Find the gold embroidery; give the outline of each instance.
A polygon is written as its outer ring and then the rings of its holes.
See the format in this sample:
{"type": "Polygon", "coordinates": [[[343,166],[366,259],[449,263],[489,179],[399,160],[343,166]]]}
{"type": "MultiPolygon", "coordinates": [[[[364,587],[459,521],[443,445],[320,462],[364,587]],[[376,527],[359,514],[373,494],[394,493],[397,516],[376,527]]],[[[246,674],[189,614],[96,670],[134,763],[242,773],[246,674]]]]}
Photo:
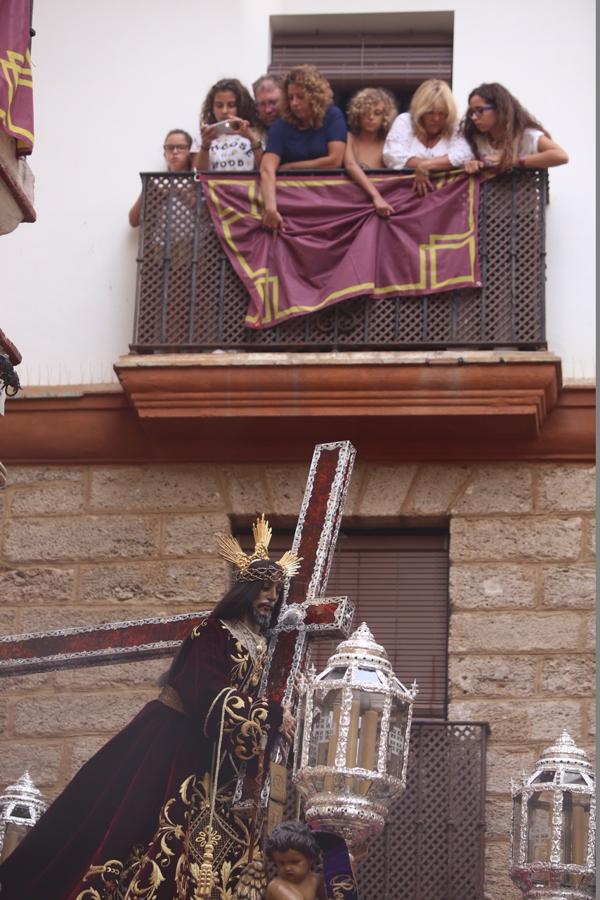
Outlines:
{"type": "MultiPolygon", "coordinates": [[[[90,867],[84,878],[84,882],[94,882],[77,895],[77,900],[157,900],[161,885],[165,882],[177,891],[168,895],[192,900],[197,894],[200,866],[210,813],[210,777],[206,772],[202,779],[192,774],[182,782],[176,796],[167,800],[161,811],[159,827],[145,851],[139,847],[135,848],[127,865],[115,858],[100,865],[90,867]]],[[[215,883],[213,896],[223,900],[232,900],[235,885],[248,863],[248,849],[250,841],[249,823],[232,813],[231,808],[234,780],[230,782],[217,792],[212,834],[214,846],[214,861],[215,883]]],[[[260,861],[260,852],[255,848],[254,859],[260,861]]]]}
{"type": "Polygon", "coordinates": [[[266,640],[264,636],[255,632],[244,622],[240,620],[219,620],[224,627],[230,632],[236,642],[240,643],[249,653],[254,667],[262,670],[266,653],[266,640]]]}
{"type": "Polygon", "coordinates": [[[204,617],[192,630],[190,635],[192,639],[199,637],[202,629],[206,627],[208,623],[208,617],[204,617]]]}

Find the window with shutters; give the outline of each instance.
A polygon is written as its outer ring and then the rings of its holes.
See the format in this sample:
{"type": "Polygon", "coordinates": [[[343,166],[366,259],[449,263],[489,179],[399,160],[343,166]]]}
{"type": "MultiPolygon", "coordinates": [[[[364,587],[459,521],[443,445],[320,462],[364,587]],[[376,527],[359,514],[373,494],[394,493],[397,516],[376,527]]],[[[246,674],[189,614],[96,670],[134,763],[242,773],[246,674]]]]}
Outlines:
{"type": "MultiPolygon", "coordinates": [[[[447,709],[448,577],[448,531],[438,528],[423,530],[341,530],[327,589],[327,596],[347,595],[356,606],[355,626],[365,620],[376,639],[385,646],[395,672],[408,687],[415,679],[419,689],[414,713],[417,718],[445,718],[447,709]]],[[[338,641],[313,641],[312,659],[318,670],[322,668],[338,641]]],[[[273,521],[274,533],[271,545],[272,555],[290,547],[293,531],[287,533],[273,521]]],[[[233,528],[243,542],[244,549],[248,549],[248,525],[233,528]]]]}
{"type": "Polygon", "coordinates": [[[453,12],[440,13],[405,13],[305,16],[272,16],[272,54],[269,72],[283,76],[292,66],[309,63],[316,66],[331,83],[336,103],[344,110],[351,95],[364,86],[384,86],[395,94],[400,111],[407,109],[413,92],[420,83],[429,78],[440,78],[452,84],[453,30],[453,12]]]}

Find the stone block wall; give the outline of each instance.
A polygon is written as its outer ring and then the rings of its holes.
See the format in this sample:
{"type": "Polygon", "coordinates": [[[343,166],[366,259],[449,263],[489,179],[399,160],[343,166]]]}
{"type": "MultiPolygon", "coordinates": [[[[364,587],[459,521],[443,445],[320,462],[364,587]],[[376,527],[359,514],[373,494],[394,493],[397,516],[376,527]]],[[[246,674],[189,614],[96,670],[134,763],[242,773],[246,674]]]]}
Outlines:
{"type": "MultiPolygon", "coordinates": [[[[378,465],[357,464],[345,513],[360,517],[404,517],[412,523],[450,522],[449,718],[489,722],[486,891],[489,900],[519,900],[507,875],[510,823],[509,779],[531,769],[542,750],[565,728],[592,755],[594,740],[594,471],[587,465],[378,465]]],[[[229,583],[226,567],[213,553],[214,533],[228,529],[228,515],[298,514],[307,472],[306,465],[182,465],[47,467],[11,467],[8,487],[0,493],[0,617],[4,635],[211,608],[229,583]]],[[[0,683],[0,786],[18,778],[26,767],[48,798],[54,797],[79,766],[156,693],[156,681],[168,663],[158,660],[11,678],[0,683]]]]}

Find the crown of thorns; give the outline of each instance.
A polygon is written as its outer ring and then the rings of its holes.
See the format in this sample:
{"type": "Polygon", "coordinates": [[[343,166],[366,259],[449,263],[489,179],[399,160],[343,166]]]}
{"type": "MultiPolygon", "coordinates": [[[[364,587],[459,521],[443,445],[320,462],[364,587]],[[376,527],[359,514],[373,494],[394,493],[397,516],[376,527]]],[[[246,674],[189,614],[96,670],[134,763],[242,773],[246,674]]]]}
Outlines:
{"type": "Polygon", "coordinates": [[[272,535],[272,530],[263,513],[252,526],[255,545],[253,553],[247,554],[243,551],[238,541],[231,536],[221,534],[217,536],[217,551],[221,557],[234,564],[238,570],[236,577],[238,581],[270,581],[276,583],[294,576],[298,572],[302,559],[294,551],[288,550],[276,561],[271,561],[268,552],[268,548],[272,535]]]}

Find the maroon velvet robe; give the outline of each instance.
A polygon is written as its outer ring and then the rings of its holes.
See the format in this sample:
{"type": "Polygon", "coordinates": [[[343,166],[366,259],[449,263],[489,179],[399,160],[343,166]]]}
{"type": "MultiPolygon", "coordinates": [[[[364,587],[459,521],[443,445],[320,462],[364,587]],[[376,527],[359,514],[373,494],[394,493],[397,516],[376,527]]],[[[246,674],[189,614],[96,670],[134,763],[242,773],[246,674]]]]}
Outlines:
{"type": "Polygon", "coordinates": [[[209,618],[202,621],[185,640],[167,679],[182,701],[184,713],[158,700],[150,701],[131,722],[86,763],[0,869],[1,899],[8,900],[122,900],[135,897],[150,900],[193,899],[206,836],[210,804],[210,776],[214,751],[223,724],[222,755],[213,825],[217,833],[214,843],[215,898],[228,899],[247,862],[249,822],[233,814],[229,805],[240,760],[256,765],[261,735],[268,729],[273,735],[281,722],[282,708],[275,702],[255,698],[261,663],[247,639],[235,630],[236,624],[209,618]]]}

